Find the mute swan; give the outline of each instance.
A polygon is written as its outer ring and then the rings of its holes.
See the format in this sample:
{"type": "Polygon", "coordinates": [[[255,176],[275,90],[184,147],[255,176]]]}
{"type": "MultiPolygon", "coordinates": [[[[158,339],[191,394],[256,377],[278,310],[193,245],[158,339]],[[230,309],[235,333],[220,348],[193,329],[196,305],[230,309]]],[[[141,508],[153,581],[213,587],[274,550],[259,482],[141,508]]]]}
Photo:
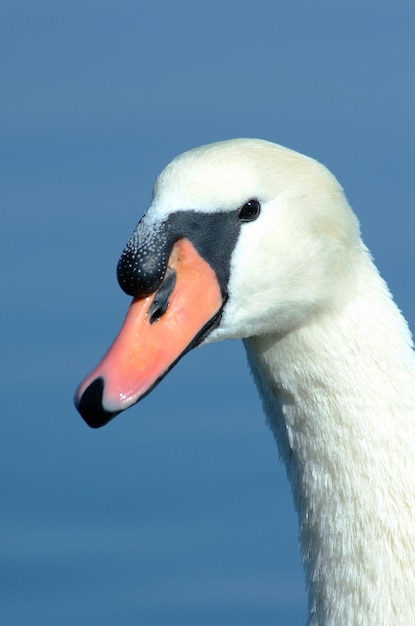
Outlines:
{"type": "Polygon", "coordinates": [[[242,338],[268,420],[285,463],[299,517],[299,539],[309,587],[310,626],[413,626],[415,622],[415,362],[410,332],[360,238],[359,224],[335,178],[318,162],[283,147],[262,140],[244,139],[215,143],[186,152],[172,161],[157,179],[151,206],[129,239],[118,264],[118,283],[133,299],[120,334],[100,364],[79,386],[74,402],[89,426],[99,427],[147,394],[183,355],[197,345],[229,338],[242,338]]]}

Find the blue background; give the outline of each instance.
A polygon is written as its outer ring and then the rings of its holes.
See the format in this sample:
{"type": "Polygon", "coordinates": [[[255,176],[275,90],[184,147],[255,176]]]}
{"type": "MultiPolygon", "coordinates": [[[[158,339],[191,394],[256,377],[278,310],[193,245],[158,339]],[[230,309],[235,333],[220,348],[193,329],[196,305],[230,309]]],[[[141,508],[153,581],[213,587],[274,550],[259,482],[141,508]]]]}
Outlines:
{"type": "Polygon", "coordinates": [[[297,528],[288,485],[238,341],[200,348],[187,356],[151,395],[102,430],[90,431],[73,408],[72,397],[76,385],[99,359],[117,332],[130,300],[116,286],[115,265],[128,236],[148,204],[156,175],[176,154],[202,143],[239,136],[260,137],[284,144],[323,161],[338,177],[361,221],[364,238],[411,324],[415,328],[414,269],[415,7],[413,0],[377,1],[184,1],[3,0],[0,7],[0,32],[1,380],[1,424],[0,599],[1,623],[10,626],[121,626],[300,625],[306,620],[306,598],[297,541],[297,528]]]}

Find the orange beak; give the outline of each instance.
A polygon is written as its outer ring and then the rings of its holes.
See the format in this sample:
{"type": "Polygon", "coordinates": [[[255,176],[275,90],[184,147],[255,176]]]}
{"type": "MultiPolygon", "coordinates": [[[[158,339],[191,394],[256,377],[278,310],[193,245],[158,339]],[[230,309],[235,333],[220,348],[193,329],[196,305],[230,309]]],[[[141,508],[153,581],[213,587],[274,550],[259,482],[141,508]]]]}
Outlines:
{"type": "Polygon", "coordinates": [[[157,292],[145,297],[133,299],[119,334],[102,360],[89,376],[85,378],[76,391],[75,404],[86,422],[93,427],[102,426],[117,414],[137,402],[153,388],[185,353],[200,342],[219,319],[224,302],[219,283],[214,270],[200,255],[188,239],[180,239],[172,249],[164,282],[170,277],[171,289],[161,309],[158,302],[163,285],[157,292]]]}

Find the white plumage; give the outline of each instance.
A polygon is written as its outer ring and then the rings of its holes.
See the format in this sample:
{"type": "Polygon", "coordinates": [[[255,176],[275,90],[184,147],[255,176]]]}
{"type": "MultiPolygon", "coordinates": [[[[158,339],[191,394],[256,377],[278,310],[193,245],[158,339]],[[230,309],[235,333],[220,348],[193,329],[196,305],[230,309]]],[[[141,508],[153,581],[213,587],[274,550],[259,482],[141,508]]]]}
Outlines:
{"type": "Polygon", "coordinates": [[[87,422],[94,427],[101,426],[149,392],[187,350],[200,342],[241,337],[273,432],[290,479],[300,524],[299,539],[309,587],[309,626],[415,626],[415,360],[410,332],[360,237],[359,224],[335,178],[319,163],[285,148],[261,140],[241,139],[201,147],[179,156],[162,172],[155,186],[152,204],[127,244],[117,268],[120,286],[134,298],[119,336],[100,364],[79,386],[74,402],[87,422]]]}
{"type": "Polygon", "coordinates": [[[177,157],[160,175],[147,219],[156,221],[177,210],[230,210],[255,197],[263,205],[260,219],[244,226],[231,259],[229,295],[221,323],[207,338],[207,342],[230,338],[243,338],[268,419],[287,469],[299,518],[301,548],[309,585],[311,626],[413,626],[415,622],[415,362],[409,330],[360,238],[358,223],[334,177],[320,163],[279,146],[264,141],[243,139],[204,146],[177,157]]]}

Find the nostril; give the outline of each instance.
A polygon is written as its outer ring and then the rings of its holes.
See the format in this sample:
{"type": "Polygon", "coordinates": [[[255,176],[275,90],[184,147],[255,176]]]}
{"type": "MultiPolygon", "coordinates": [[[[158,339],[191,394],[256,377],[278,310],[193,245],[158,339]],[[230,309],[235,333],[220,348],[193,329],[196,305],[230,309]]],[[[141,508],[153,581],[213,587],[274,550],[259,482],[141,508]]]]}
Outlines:
{"type": "Polygon", "coordinates": [[[157,292],[149,310],[150,318],[150,324],[152,324],[160,319],[165,313],[168,307],[170,297],[174,289],[176,281],[176,273],[173,269],[168,269],[164,280],[161,286],[157,292]]]}

